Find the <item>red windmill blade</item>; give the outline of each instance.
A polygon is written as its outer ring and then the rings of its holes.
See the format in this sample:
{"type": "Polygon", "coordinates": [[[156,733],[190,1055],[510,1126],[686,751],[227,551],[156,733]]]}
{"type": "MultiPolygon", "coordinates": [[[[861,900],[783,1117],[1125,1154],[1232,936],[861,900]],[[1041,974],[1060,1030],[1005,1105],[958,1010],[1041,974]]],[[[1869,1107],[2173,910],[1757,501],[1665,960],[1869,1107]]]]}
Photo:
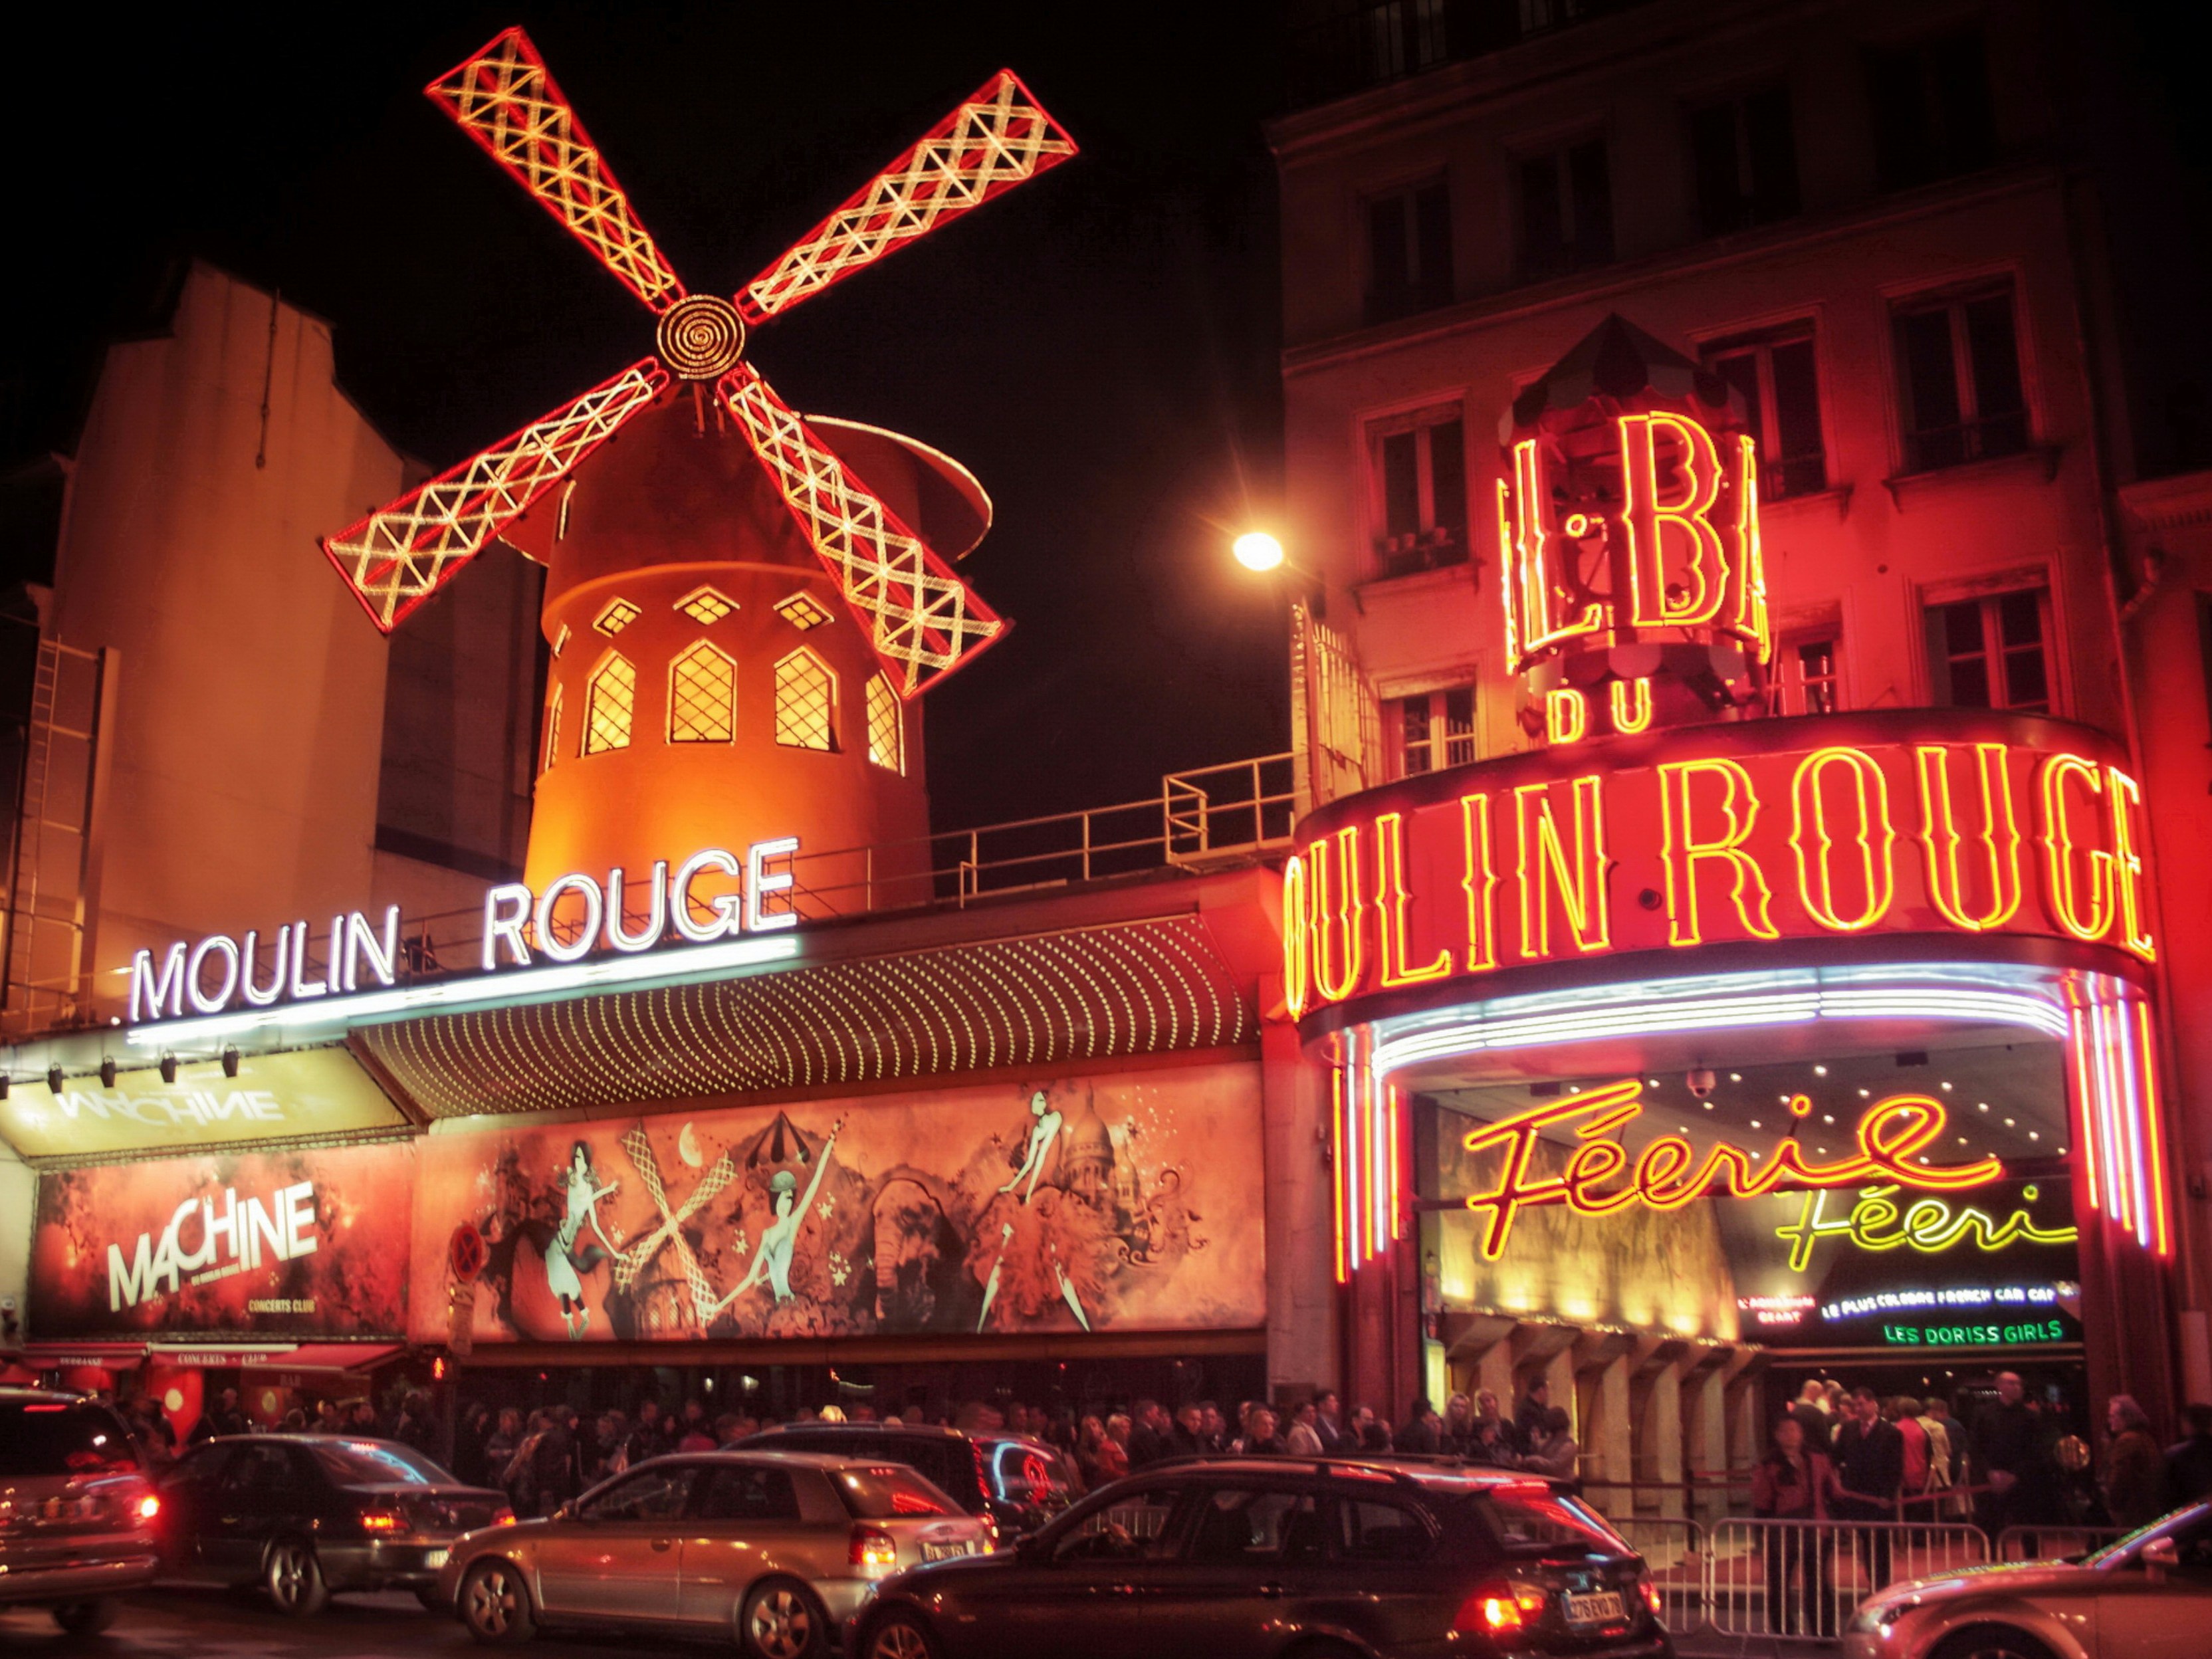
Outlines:
{"type": "Polygon", "coordinates": [[[1002,635],[1006,625],[743,361],[747,319],[764,320],[1076,153],[1076,147],[1008,70],[994,76],[731,301],[686,292],[641,223],[525,33],[510,28],[425,91],[659,317],[658,359],[648,359],[325,542],[325,552],[385,632],[453,578],[471,556],[676,379],[713,382],[902,696],[910,698],[1002,635]]]}

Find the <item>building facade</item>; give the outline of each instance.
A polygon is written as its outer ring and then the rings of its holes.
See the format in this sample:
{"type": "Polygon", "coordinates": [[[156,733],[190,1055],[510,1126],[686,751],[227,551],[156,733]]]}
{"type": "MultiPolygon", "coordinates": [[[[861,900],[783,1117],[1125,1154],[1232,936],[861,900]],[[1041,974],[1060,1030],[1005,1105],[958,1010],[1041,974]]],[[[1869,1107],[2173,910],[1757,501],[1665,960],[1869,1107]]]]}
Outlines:
{"type": "Polygon", "coordinates": [[[1545,1378],[1577,1414],[1588,1478],[1656,1490],[1743,1465],[1763,1441],[1763,1401],[1814,1374],[1915,1395],[1972,1389],[2009,1364],[2072,1414],[2120,1389],[2161,1404],[2212,1392],[2202,1316],[2197,961],[2205,662],[2188,623],[2189,534],[2197,485],[2138,483],[2131,358],[2065,15],[2062,9],[1658,3],[1624,7],[1327,7],[1297,12],[1316,104],[1279,119],[1288,493],[1279,532],[1303,570],[1297,735],[1311,781],[1287,902],[1288,982],[1306,1054],[1334,1072],[1347,1383],[1376,1400],[1545,1378]],[[1928,1127],[1905,1159],[1881,1157],[1889,1109],[1928,1127]]]}

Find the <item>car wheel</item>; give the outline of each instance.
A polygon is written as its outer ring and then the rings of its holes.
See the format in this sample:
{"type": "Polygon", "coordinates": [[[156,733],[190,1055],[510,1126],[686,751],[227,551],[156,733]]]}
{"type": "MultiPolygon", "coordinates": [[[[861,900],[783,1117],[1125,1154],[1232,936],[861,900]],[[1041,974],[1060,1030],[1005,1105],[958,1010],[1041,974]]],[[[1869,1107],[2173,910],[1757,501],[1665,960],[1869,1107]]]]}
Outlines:
{"type": "Polygon", "coordinates": [[[896,1610],[881,1616],[870,1626],[856,1659],[939,1659],[939,1649],[931,1633],[915,1614],[896,1610]]]}
{"type": "Polygon", "coordinates": [[[282,1539],[271,1547],[264,1572],[264,1587],[270,1601],[279,1612],[303,1619],[319,1614],[327,1604],[331,1594],[312,1545],[302,1539],[282,1539]]]}
{"type": "Polygon", "coordinates": [[[58,1606],[52,1610],[56,1623],[63,1631],[73,1635],[87,1635],[104,1631],[112,1625],[118,1614],[120,1603],[112,1597],[58,1606]]]}
{"type": "Polygon", "coordinates": [[[494,1557],[475,1563],[464,1578],[458,1598],[459,1615],[476,1641],[484,1644],[518,1644],[530,1639],[536,1629],[529,1593],[520,1569],[507,1559],[494,1557]]]}
{"type": "Polygon", "coordinates": [[[1982,1626],[1966,1629],[1952,1634],[1931,1650],[1928,1659],[2056,1659],[2048,1645],[2022,1632],[2002,1626],[1982,1626]]]}
{"type": "Polygon", "coordinates": [[[827,1618],[811,1594],[800,1584],[789,1580],[770,1579],[753,1587],[744,1600],[739,1622],[740,1649],[752,1659],[812,1659],[827,1647],[827,1618]]]}

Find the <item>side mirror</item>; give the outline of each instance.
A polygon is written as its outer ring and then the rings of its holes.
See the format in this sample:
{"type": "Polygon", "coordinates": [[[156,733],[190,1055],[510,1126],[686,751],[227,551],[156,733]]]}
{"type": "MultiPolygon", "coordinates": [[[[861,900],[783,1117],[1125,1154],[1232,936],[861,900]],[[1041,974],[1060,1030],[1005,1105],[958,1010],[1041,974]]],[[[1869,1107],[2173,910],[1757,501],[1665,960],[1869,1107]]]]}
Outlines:
{"type": "Polygon", "coordinates": [[[2160,1537],[2146,1542],[2139,1551],[2138,1559],[2152,1583],[2162,1583],[2168,1573],[2179,1567],[2178,1547],[2172,1537],[2160,1537]]]}
{"type": "Polygon", "coordinates": [[[572,1498],[562,1502],[556,1510],[554,1518],[560,1521],[574,1522],[581,1518],[577,1501],[572,1498]]]}

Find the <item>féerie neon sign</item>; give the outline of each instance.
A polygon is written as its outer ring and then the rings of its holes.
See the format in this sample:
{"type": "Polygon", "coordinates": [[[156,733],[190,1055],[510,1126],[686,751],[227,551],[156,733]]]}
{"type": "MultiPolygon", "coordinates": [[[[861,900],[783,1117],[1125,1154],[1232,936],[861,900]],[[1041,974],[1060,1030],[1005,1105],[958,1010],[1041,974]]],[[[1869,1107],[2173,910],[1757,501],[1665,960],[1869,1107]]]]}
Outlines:
{"type": "MultiPolygon", "coordinates": [[[[1468,1210],[1489,1214],[1477,1246],[1486,1261],[1501,1256],[1522,1209],[1560,1202],[1578,1214],[1600,1218],[1636,1203],[1666,1212],[1725,1189],[1737,1198],[1761,1195],[1784,1183],[1835,1188],[1880,1180],[1930,1192],[1957,1192],[2002,1177],[2004,1166],[1993,1155],[1961,1165],[1934,1166],[1911,1161],[1940,1140],[1948,1119],[1943,1104],[1929,1096],[1905,1093],[1874,1103],[1863,1113],[1853,1132],[1856,1151],[1848,1158],[1810,1160],[1796,1138],[1783,1137],[1764,1160],[1730,1142],[1715,1141],[1700,1155],[1687,1136],[1672,1133],[1656,1137],[1633,1158],[1615,1136],[1644,1113],[1641,1079],[1628,1079],[1549,1103],[1468,1133],[1463,1145],[1471,1154],[1502,1146],[1505,1152],[1495,1185],[1465,1199],[1468,1210]],[[1585,1118],[1574,1132],[1580,1143],[1557,1176],[1532,1176],[1535,1148],[1546,1130],[1585,1118]]],[[[1793,1118],[1810,1112],[1811,1101],[1801,1094],[1789,1103],[1793,1118]]]]}
{"type": "MultiPolygon", "coordinates": [[[[1808,1267],[1815,1243],[1822,1237],[1844,1237],[1859,1249],[1879,1253],[1906,1247],[1923,1254],[1938,1254],[1969,1242],[1984,1253],[1996,1253],[2013,1243],[2063,1245],[2078,1242],[2075,1227],[2038,1228],[2027,1208],[2017,1209],[2000,1222],[1986,1211],[1968,1205],[1956,1209],[1942,1199],[1928,1196],[1900,1207],[1895,1186],[1878,1186],[1862,1193],[1846,1215],[1831,1218],[1825,1213],[1828,1193],[1817,1190],[1806,1192],[1799,1218],[1776,1230],[1777,1236],[1790,1243],[1790,1269],[1800,1273],[1808,1267]]],[[[2023,1195],[2032,1201],[2038,1189],[2029,1186],[2023,1195]]]]}

